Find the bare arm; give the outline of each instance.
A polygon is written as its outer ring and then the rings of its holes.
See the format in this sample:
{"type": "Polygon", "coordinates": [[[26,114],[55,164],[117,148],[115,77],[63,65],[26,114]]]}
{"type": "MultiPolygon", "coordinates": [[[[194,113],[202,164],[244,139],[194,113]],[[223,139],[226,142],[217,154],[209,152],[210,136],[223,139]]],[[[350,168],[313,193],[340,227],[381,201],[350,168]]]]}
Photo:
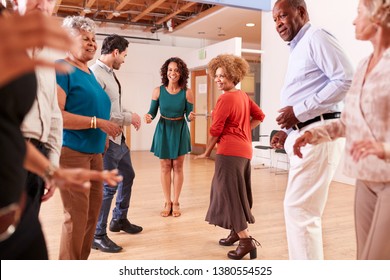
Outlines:
{"type": "Polygon", "coordinates": [[[218,141],[219,137],[211,136],[211,137],[204,153],[194,157],[194,159],[209,158],[211,153],[218,141]]]}
{"type": "MultiPolygon", "coordinates": [[[[59,107],[62,113],[63,121],[63,127],[66,129],[78,130],[85,129],[91,129],[91,117],[79,115],[67,112],[65,109],[66,99],[66,93],[61,87],[57,85],[58,101],[59,107]]],[[[100,129],[109,135],[113,137],[117,136],[121,131],[121,127],[114,123],[103,119],[97,118],[96,121],[96,128],[100,129]]]]}
{"type": "Polygon", "coordinates": [[[253,129],[257,127],[261,122],[261,120],[251,119],[250,123],[251,129],[253,129]]]}
{"type": "Polygon", "coordinates": [[[90,187],[90,180],[95,181],[105,181],[112,186],[116,186],[123,179],[118,174],[117,170],[107,171],[99,171],[80,168],[54,168],[46,157],[41,154],[31,143],[27,142],[26,145],[26,154],[23,167],[50,182],[47,183],[53,184],[61,188],[69,188],[77,191],[81,191],[90,187]]]}

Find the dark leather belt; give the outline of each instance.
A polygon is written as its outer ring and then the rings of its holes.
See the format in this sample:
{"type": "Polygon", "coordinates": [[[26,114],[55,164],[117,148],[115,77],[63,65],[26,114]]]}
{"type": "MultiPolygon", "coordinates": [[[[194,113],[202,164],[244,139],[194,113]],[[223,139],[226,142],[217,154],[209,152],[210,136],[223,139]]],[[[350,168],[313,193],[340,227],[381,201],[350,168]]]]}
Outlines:
{"type": "Polygon", "coordinates": [[[34,138],[25,138],[26,141],[29,142],[36,147],[40,147],[44,145],[44,143],[43,143],[38,140],[34,138]]]}
{"type": "MultiPolygon", "coordinates": [[[[301,122],[293,126],[293,130],[299,130],[308,125],[319,121],[321,120],[321,116],[317,116],[317,117],[308,120],[304,122],[301,122]]],[[[328,113],[322,114],[322,118],[325,120],[332,119],[340,118],[341,114],[340,112],[334,112],[332,113],[328,113]]]]}
{"type": "Polygon", "coordinates": [[[163,116],[164,115],[160,115],[161,117],[161,118],[173,121],[181,120],[185,118],[183,116],[179,117],[172,118],[163,116]]]}

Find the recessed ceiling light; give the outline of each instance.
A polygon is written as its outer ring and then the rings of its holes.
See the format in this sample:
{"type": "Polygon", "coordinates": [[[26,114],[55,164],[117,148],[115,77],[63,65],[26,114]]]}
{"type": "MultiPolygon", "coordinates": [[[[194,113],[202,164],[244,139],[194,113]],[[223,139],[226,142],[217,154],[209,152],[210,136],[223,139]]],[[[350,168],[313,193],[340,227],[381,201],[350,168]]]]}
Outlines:
{"type": "Polygon", "coordinates": [[[247,22],[246,27],[253,27],[256,25],[253,23],[248,23],[247,22]]]}

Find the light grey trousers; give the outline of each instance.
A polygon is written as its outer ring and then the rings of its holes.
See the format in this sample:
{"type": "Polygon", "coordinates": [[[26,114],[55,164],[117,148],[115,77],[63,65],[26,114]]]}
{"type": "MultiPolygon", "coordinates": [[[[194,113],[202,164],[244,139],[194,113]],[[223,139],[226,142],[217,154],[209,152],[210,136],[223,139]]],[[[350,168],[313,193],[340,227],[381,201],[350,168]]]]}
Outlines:
{"type": "Polygon", "coordinates": [[[385,182],[381,183],[356,180],[355,207],[355,222],[357,242],[357,259],[362,260],[390,260],[390,182],[385,182]]]}

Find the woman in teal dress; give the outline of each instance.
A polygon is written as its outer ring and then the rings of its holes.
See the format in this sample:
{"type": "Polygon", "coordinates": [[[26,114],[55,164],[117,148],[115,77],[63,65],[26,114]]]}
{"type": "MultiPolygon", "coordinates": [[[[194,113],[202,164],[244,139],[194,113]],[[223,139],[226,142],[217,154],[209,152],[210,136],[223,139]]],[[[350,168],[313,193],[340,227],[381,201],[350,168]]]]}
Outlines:
{"type": "Polygon", "coordinates": [[[159,107],[160,109],[160,117],[154,135],[151,150],[155,156],[160,157],[161,175],[161,182],[165,200],[164,209],[160,212],[161,216],[166,217],[171,215],[178,218],[181,214],[179,200],[184,178],[183,171],[184,155],[191,151],[190,134],[186,120],[191,122],[195,116],[193,109],[193,95],[191,89],[187,89],[187,81],[189,76],[189,72],[187,66],[180,58],[172,57],[167,60],[161,68],[162,85],[155,88],[152,94],[152,99],[149,112],[145,116],[145,122],[149,124],[156,116],[159,107]],[[173,182],[173,201],[171,194],[171,186],[173,182]]]}

